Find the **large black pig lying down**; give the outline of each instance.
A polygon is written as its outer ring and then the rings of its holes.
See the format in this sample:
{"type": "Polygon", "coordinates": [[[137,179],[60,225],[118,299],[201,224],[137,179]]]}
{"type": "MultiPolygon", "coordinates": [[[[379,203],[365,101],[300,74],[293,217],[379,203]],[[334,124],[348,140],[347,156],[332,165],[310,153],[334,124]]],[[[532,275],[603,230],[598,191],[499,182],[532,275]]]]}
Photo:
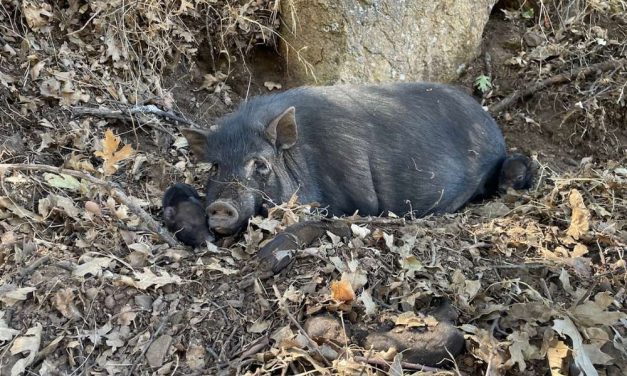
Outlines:
{"type": "MultiPolygon", "coordinates": [[[[495,121],[473,98],[450,86],[432,83],[405,83],[401,84],[354,86],[303,87],[276,94],[256,97],[242,104],[237,111],[217,120],[217,127],[211,130],[183,130],[196,157],[212,165],[207,184],[206,201],[209,226],[212,232],[223,235],[238,233],[247,223],[249,218],[261,212],[263,205],[285,202],[297,191],[301,202],[317,202],[328,209],[329,215],[379,215],[388,213],[403,214],[411,213],[415,217],[456,211],[471,200],[489,195],[501,188],[526,188],[530,182],[528,157],[518,155],[507,158],[504,139],[495,121]]],[[[274,263],[285,264],[274,258],[275,248],[286,247],[285,235],[294,238],[289,228],[282,240],[279,236],[259,253],[274,263]]],[[[319,225],[311,230],[314,234],[324,234],[326,225],[319,225]]],[[[298,232],[312,236],[301,227],[298,232]]],[[[295,240],[300,246],[304,243],[297,236],[295,240]]]]}

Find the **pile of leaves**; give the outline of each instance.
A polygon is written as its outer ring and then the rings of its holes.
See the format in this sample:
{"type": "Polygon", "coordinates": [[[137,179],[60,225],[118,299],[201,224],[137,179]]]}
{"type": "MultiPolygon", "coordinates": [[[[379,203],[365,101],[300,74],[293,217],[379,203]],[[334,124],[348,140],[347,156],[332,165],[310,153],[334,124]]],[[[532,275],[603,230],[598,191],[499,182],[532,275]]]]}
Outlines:
{"type": "MultiPolygon", "coordinates": [[[[277,15],[279,1],[265,0],[236,1],[232,0],[184,0],[178,1],[146,0],[131,2],[121,0],[107,1],[72,0],[65,2],[38,0],[11,0],[0,3],[0,46],[2,50],[0,64],[0,92],[8,108],[0,115],[1,120],[12,127],[11,131],[4,130],[1,135],[12,135],[25,121],[35,125],[43,118],[51,121],[49,113],[40,108],[61,106],[65,108],[88,103],[106,106],[157,104],[163,109],[172,110],[175,104],[170,91],[164,88],[164,75],[172,73],[179,64],[195,66],[200,52],[213,63],[213,70],[205,80],[223,80],[231,74],[231,63],[243,60],[255,45],[275,46],[279,23],[277,15]]],[[[223,89],[223,101],[230,101],[227,91],[223,89]]],[[[201,88],[212,85],[205,83],[201,88]]]]}
{"type": "MultiPolygon", "coordinates": [[[[0,308],[0,374],[68,374],[74,372],[97,374],[251,374],[306,373],[366,375],[410,371],[446,374],[567,374],[569,366],[591,375],[627,373],[627,337],[625,252],[627,247],[627,171],[624,157],[585,159],[572,171],[553,171],[541,156],[537,184],[528,192],[514,192],[466,207],[459,213],[413,220],[394,218],[347,218],[352,235],[344,239],[329,233],[312,246],[297,253],[294,262],[277,276],[261,271],[254,254],[287,225],[313,217],[295,198],[270,211],[269,216],[253,218],[243,235],[191,251],[160,232],[161,198],[170,182],[183,181],[202,187],[207,166],[192,163],[185,139],[167,119],[192,123],[172,110],[184,99],[203,109],[216,99],[228,107],[227,66],[256,43],[272,43],[278,1],[39,1],[0,2],[0,308]],[[451,302],[459,329],[465,334],[467,350],[451,368],[422,369],[399,351],[375,352],[347,339],[358,328],[372,334],[391,325],[396,329],[434,326],[434,319],[426,312],[443,301],[451,302]],[[202,44],[210,46],[216,67],[184,98],[176,98],[162,83],[171,64],[192,64],[202,44]],[[324,327],[319,336],[307,324],[312,317],[329,317],[341,325],[324,327]],[[108,108],[98,114],[77,107],[108,108]]],[[[619,89],[623,70],[561,88],[603,104],[605,124],[614,126],[624,107],[619,89]]],[[[568,48],[552,64],[573,64],[576,55],[591,63],[624,53],[608,33],[606,45],[588,39],[591,28],[563,28],[569,39],[580,29],[593,52],[581,57],[584,49],[568,48]]],[[[557,29],[538,22],[526,8],[510,22],[523,22],[557,39],[557,29]]],[[[527,77],[544,66],[524,53],[515,73],[527,77]]],[[[621,8],[597,9],[591,5],[578,23],[596,22],[599,14],[621,15],[621,8]]],[[[486,100],[495,98],[502,81],[494,81],[495,91],[486,100]]],[[[584,109],[570,120],[585,121],[584,109]]],[[[618,2],[589,1],[584,4],[622,4],[618,2]]],[[[553,8],[541,8],[554,20],[553,8]]]]}

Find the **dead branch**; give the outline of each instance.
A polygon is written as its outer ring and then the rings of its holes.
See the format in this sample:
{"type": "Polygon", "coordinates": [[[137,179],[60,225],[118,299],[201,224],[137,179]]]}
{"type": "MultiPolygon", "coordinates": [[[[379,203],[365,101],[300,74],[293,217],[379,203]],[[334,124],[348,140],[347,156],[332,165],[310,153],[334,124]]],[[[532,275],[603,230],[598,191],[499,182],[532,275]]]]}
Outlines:
{"type": "Polygon", "coordinates": [[[49,255],[45,255],[34,262],[27,267],[21,270],[20,275],[20,282],[24,280],[25,278],[29,276],[37,269],[41,266],[49,262],[51,258],[49,255]]]}
{"type": "Polygon", "coordinates": [[[72,107],[71,110],[74,117],[91,116],[108,119],[113,119],[132,122],[136,115],[145,114],[152,114],[163,118],[173,123],[178,123],[195,128],[203,128],[198,125],[170,111],[164,111],[154,105],[144,105],[140,106],[135,106],[119,110],[115,110],[104,107],[97,108],[87,107],[72,107]]]}
{"type": "Polygon", "coordinates": [[[619,59],[621,60],[607,61],[585,67],[581,67],[568,72],[562,73],[541,81],[524,89],[518,90],[512,93],[499,102],[489,107],[490,112],[494,113],[498,113],[512,106],[517,100],[530,96],[543,89],[550,86],[570,81],[574,78],[581,76],[585,78],[594,74],[620,68],[627,64],[627,59],[619,59]]]}
{"type": "MultiPolygon", "coordinates": [[[[442,371],[441,369],[427,366],[415,363],[401,362],[402,368],[406,370],[415,370],[429,372],[438,372],[442,371]]],[[[354,359],[355,361],[369,364],[381,367],[389,368],[390,366],[389,362],[385,361],[386,360],[378,359],[368,358],[360,356],[355,356],[354,359]]]]}
{"type": "Polygon", "coordinates": [[[40,171],[68,175],[89,181],[90,183],[98,185],[108,190],[110,195],[119,203],[125,205],[134,213],[138,216],[149,230],[160,237],[171,246],[174,247],[179,245],[178,241],[143,209],[121,190],[117,184],[100,179],[83,172],[67,169],[47,165],[35,164],[0,164],[0,171],[5,170],[13,170],[40,171]]]}

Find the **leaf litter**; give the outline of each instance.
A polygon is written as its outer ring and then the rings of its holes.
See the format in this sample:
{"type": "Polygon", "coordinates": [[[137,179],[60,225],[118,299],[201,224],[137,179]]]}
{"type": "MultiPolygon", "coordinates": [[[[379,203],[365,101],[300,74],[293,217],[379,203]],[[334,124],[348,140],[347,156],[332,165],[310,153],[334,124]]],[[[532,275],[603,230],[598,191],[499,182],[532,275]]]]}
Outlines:
{"type": "MultiPolygon", "coordinates": [[[[625,159],[613,160],[588,161],[567,172],[544,171],[536,187],[528,192],[509,193],[485,203],[469,205],[459,213],[406,221],[369,220],[351,223],[351,238],[344,239],[330,233],[303,251],[296,252],[296,261],[277,277],[260,274],[253,260],[258,248],[289,225],[313,216],[305,213],[316,205],[294,199],[270,209],[268,216],[252,219],[243,237],[195,250],[169,245],[146,229],[138,213],[116,200],[111,191],[80,178],[62,173],[0,170],[0,354],[0,374],[92,372],[102,374],[156,373],[263,374],[317,372],[321,374],[379,374],[428,373],[411,368],[401,350],[374,351],[361,347],[352,332],[376,332],[392,326],[392,331],[436,327],[441,319],[427,313],[445,299],[454,306],[456,324],[464,332],[467,351],[456,359],[456,368],[435,370],[437,374],[538,374],[567,375],[572,364],[588,375],[627,371],[627,319],[625,308],[627,219],[625,159]]],[[[213,38],[213,48],[234,53],[260,42],[273,45],[268,29],[277,28],[273,1],[243,2],[181,1],[168,11],[161,2],[145,1],[131,6],[120,1],[71,1],[60,6],[49,1],[10,1],[2,5],[0,23],[5,31],[0,39],[0,94],[7,97],[11,116],[0,115],[10,128],[0,130],[2,137],[21,133],[0,149],[3,164],[15,159],[84,171],[122,186],[138,205],[159,218],[161,194],[171,181],[186,181],[202,186],[203,167],[190,162],[187,145],[177,128],[157,118],[141,117],[133,128],[116,120],[88,117],[79,121],[63,111],[82,104],[156,102],[168,111],[175,103],[161,76],[174,55],[195,56],[201,34],[213,38]],[[201,21],[209,6],[220,16],[201,21]],[[29,127],[15,126],[16,118],[29,127]]],[[[226,68],[202,75],[194,87],[228,108],[233,94],[226,68]]],[[[563,41],[553,41],[513,61],[527,65],[565,55],[563,41]]],[[[598,29],[593,39],[581,39],[597,51],[607,51],[616,46],[598,29]]],[[[588,126],[600,107],[591,101],[582,103],[577,122],[588,126]]],[[[266,80],[265,90],[280,89],[281,84],[266,80]]]]}

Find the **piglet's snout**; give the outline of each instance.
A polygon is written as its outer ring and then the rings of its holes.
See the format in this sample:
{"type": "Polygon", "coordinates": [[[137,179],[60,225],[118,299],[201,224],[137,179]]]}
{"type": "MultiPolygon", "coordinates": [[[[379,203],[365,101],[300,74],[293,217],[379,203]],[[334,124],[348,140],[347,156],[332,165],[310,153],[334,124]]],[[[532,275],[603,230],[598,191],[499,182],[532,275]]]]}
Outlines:
{"type": "Polygon", "coordinates": [[[207,212],[209,220],[209,227],[217,233],[226,234],[230,234],[237,230],[239,214],[237,209],[231,202],[223,200],[219,200],[214,202],[207,207],[207,212]]]}

